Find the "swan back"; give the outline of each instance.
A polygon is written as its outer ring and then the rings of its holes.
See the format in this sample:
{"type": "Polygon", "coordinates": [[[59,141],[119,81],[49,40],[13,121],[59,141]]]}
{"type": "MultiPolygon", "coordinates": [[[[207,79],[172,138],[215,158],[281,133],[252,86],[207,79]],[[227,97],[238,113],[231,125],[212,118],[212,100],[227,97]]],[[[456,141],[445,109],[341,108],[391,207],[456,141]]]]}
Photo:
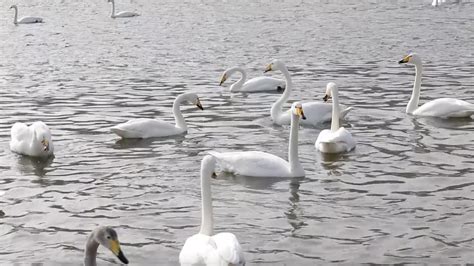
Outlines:
{"type": "Polygon", "coordinates": [[[53,155],[54,151],[54,147],[50,131],[46,124],[40,121],[36,121],[29,128],[26,124],[22,123],[15,123],[11,130],[11,134],[10,149],[17,153],[35,157],[47,157],[53,155]]]}

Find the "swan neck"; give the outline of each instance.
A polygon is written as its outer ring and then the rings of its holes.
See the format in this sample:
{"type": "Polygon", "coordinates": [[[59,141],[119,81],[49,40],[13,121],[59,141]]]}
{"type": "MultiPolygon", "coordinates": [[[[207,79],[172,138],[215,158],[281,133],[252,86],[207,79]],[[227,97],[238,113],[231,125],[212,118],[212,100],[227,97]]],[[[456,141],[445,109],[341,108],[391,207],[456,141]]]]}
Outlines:
{"type": "Polygon", "coordinates": [[[85,249],[84,266],[94,266],[98,265],[96,263],[97,250],[99,246],[99,243],[94,239],[94,235],[95,233],[94,232],[90,234],[87,240],[85,249]]]}
{"type": "Polygon", "coordinates": [[[332,92],[332,101],[333,99],[332,108],[332,112],[331,127],[331,131],[334,132],[338,130],[340,126],[339,122],[340,116],[339,118],[340,111],[338,93],[338,89],[333,88],[331,94],[332,92]]]}
{"type": "Polygon", "coordinates": [[[290,74],[285,66],[281,69],[281,71],[285,78],[285,89],[283,93],[277,101],[272,105],[271,112],[271,116],[273,120],[273,121],[277,121],[279,117],[281,117],[283,114],[282,108],[289,98],[292,88],[292,82],[290,74]]]}
{"type": "Polygon", "coordinates": [[[14,24],[18,24],[18,8],[15,6],[13,7],[14,11],[14,24]]]}
{"type": "Polygon", "coordinates": [[[175,120],[176,127],[181,129],[183,130],[187,130],[187,126],[181,111],[180,108],[183,101],[183,95],[179,95],[175,100],[173,104],[173,112],[175,120]]]}
{"type": "Polygon", "coordinates": [[[235,67],[231,74],[230,75],[234,72],[237,72],[241,73],[241,78],[233,84],[231,85],[230,90],[232,92],[234,92],[240,90],[247,79],[247,74],[245,70],[239,67],[235,67]]]}
{"type": "Polygon", "coordinates": [[[114,1],[111,1],[112,6],[111,17],[112,18],[116,17],[115,16],[115,5],[114,1]]]}
{"type": "Polygon", "coordinates": [[[301,167],[299,160],[298,151],[298,140],[299,120],[299,116],[295,115],[292,111],[291,113],[291,125],[289,141],[289,156],[288,160],[290,165],[290,170],[292,173],[297,170],[295,169],[300,169],[301,167]]]}
{"type": "Polygon", "coordinates": [[[202,211],[202,216],[200,234],[211,236],[213,233],[213,211],[212,206],[211,183],[211,177],[213,173],[215,165],[215,159],[207,155],[203,160],[201,166],[201,189],[202,211]]]}
{"type": "Polygon", "coordinates": [[[421,87],[422,71],[423,71],[421,63],[416,63],[415,66],[416,73],[415,76],[415,80],[411,97],[409,102],[407,106],[406,113],[411,114],[417,109],[419,103],[420,91],[421,87]]]}

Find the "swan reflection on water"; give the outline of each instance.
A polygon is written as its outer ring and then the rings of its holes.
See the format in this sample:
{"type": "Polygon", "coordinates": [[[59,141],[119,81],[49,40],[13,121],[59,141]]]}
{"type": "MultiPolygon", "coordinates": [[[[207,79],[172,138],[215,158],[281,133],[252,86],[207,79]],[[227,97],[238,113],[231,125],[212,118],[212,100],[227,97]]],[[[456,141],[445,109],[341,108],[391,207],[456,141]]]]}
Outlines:
{"type": "Polygon", "coordinates": [[[45,169],[51,165],[54,159],[54,156],[46,157],[47,158],[37,157],[33,157],[22,155],[18,155],[17,166],[19,171],[26,174],[31,173],[39,177],[44,177],[47,173],[52,171],[53,169],[49,170],[45,169]]]}

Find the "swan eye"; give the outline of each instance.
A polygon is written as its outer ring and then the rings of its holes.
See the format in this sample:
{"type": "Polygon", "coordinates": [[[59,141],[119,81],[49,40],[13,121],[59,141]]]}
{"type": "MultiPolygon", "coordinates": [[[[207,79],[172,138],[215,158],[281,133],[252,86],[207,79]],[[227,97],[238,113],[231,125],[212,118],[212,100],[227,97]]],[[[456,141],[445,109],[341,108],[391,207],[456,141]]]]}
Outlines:
{"type": "Polygon", "coordinates": [[[105,237],[108,239],[112,239],[111,238],[109,235],[105,237]]]}

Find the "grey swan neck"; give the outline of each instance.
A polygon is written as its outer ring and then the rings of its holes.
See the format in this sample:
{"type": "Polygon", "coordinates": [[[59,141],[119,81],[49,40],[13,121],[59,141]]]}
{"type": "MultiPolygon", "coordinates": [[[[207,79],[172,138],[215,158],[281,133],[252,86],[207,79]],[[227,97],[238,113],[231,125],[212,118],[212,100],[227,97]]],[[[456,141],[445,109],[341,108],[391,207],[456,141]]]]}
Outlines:
{"type": "Polygon", "coordinates": [[[97,254],[97,250],[99,246],[99,243],[94,239],[95,237],[95,231],[89,235],[89,236],[86,243],[85,251],[84,266],[97,266],[96,260],[97,254]]]}

